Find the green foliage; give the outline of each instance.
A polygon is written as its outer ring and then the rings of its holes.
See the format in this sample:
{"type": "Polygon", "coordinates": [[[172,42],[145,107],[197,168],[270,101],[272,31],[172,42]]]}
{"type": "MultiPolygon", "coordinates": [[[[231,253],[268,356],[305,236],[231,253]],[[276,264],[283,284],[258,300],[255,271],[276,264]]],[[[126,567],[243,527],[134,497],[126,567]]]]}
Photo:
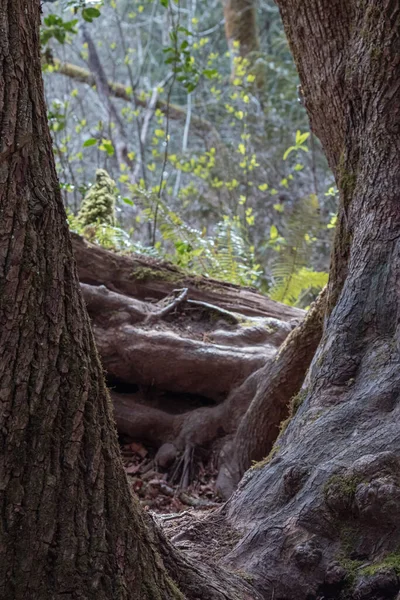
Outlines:
{"type": "MultiPolygon", "coordinates": [[[[163,251],[159,243],[156,248],[150,248],[132,240],[131,236],[115,224],[114,210],[115,200],[113,193],[113,182],[105,171],[99,170],[96,176],[96,182],[88,191],[83,202],[82,207],[77,216],[68,212],[68,220],[71,230],[108,249],[130,251],[168,260],[180,267],[191,272],[241,285],[253,285],[259,274],[259,267],[255,264],[252,250],[248,245],[238,220],[225,217],[217,226],[213,237],[208,236],[184,223],[180,217],[166,206],[164,202],[158,200],[159,226],[163,239],[167,245],[167,250],[163,251]]],[[[139,189],[136,192],[136,200],[140,202],[147,222],[152,223],[154,219],[155,200],[154,196],[139,189]]]]}
{"type": "Polygon", "coordinates": [[[99,221],[95,222],[90,225],[84,226],[77,216],[73,215],[74,214],[67,210],[67,217],[69,226],[72,231],[84,237],[93,243],[96,243],[106,249],[117,251],[136,251],[136,248],[132,248],[132,243],[129,234],[119,227],[110,225],[99,221]]]}
{"type": "Polygon", "coordinates": [[[304,145],[304,142],[309,138],[310,134],[309,132],[303,133],[302,134],[300,130],[297,130],[296,135],[295,141],[295,145],[289,147],[285,152],[283,156],[283,160],[286,160],[291,153],[294,152],[301,150],[305,152],[308,152],[308,147],[304,145]]]}
{"type": "Polygon", "coordinates": [[[99,17],[101,13],[100,12],[97,8],[93,7],[85,7],[87,8],[82,8],[82,16],[84,20],[91,23],[94,19],[99,17]]]}
{"type": "Polygon", "coordinates": [[[192,92],[196,87],[199,81],[200,76],[200,72],[195,63],[195,59],[191,53],[189,43],[187,38],[180,42],[178,40],[178,32],[183,32],[187,35],[193,35],[186,28],[179,27],[170,33],[170,37],[173,45],[164,49],[163,52],[168,56],[165,60],[166,65],[172,65],[172,69],[176,76],[177,81],[181,82],[188,93],[192,92]]]}
{"type": "Polygon", "coordinates": [[[246,238],[246,233],[238,218],[230,218],[226,216],[215,226],[214,236],[208,236],[203,232],[189,225],[162,200],[158,198],[152,193],[138,187],[135,190],[135,202],[141,206],[145,220],[149,223],[154,223],[156,206],[158,215],[158,226],[163,240],[166,244],[166,249],[162,254],[164,258],[192,272],[242,285],[253,285],[260,273],[259,266],[255,263],[254,250],[246,238]]]}
{"type": "Polygon", "coordinates": [[[286,223],[284,236],[279,236],[277,228],[272,225],[270,233],[270,242],[277,254],[272,270],[274,282],[270,294],[272,299],[293,305],[301,303],[301,300],[305,293],[311,290],[319,291],[326,285],[328,278],[328,273],[314,271],[308,267],[310,259],[311,247],[316,240],[315,235],[320,227],[319,205],[316,195],[311,195],[298,203],[286,223]]]}
{"type": "Polygon", "coordinates": [[[336,221],[337,195],[314,138],[308,149],[308,123],[303,106],[297,101],[297,77],[276,6],[269,2],[258,6],[260,21],[268,21],[270,27],[260,30],[261,50],[244,56],[237,41],[228,47],[223,32],[221,3],[216,0],[207,3],[131,0],[112,0],[106,3],[78,0],[64,0],[44,7],[44,42],[63,42],[62,58],[54,48],[54,57],[76,66],[77,79],[71,81],[55,74],[61,63],[49,60],[45,73],[50,110],[49,117],[65,204],[80,217],[70,217],[71,226],[91,240],[117,250],[135,251],[167,259],[187,270],[236,283],[256,286],[279,300],[305,307],[325,282],[331,235],[336,221]],[[118,115],[97,108],[106,102],[97,90],[80,83],[87,71],[88,48],[77,36],[71,44],[77,18],[89,22],[99,19],[95,27],[88,27],[107,80],[116,84],[110,98],[118,115]],[[118,226],[106,208],[87,208],[89,181],[98,167],[106,170],[119,185],[109,195],[118,205],[118,226]],[[318,202],[313,213],[317,218],[314,225],[303,205],[313,190],[319,197],[322,218],[318,218],[318,202]],[[115,149],[121,138],[127,149],[126,160],[115,149]],[[65,22],[65,6],[75,19],[65,22]],[[85,197],[80,214],[81,195],[85,197]],[[325,195],[317,191],[328,189],[325,195]]]}
{"type": "Polygon", "coordinates": [[[48,43],[50,39],[55,38],[60,44],[64,44],[67,38],[68,33],[73,34],[77,34],[76,26],[79,20],[75,19],[68,21],[64,21],[61,17],[51,14],[43,19],[44,25],[41,30],[41,45],[44,46],[48,43]]]}
{"type": "Polygon", "coordinates": [[[293,306],[302,304],[302,299],[306,293],[312,291],[316,293],[322,289],[328,282],[328,272],[318,272],[308,268],[303,267],[296,271],[292,272],[280,281],[271,291],[270,296],[273,300],[284,302],[293,306]]]}
{"type": "MultiPolygon", "coordinates": [[[[78,19],[73,19],[66,22],[61,16],[51,13],[44,17],[41,32],[41,43],[42,47],[46,46],[50,40],[54,38],[57,41],[62,44],[69,40],[68,34],[77,34],[76,26],[78,23],[78,19]]],[[[64,2],[65,8],[71,8],[76,16],[81,10],[81,15],[84,20],[91,23],[94,19],[99,17],[101,13],[97,7],[91,6],[87,6],[85,0],[69,0],[64,2]]]]}
{"type": "Polygon", "coordinates": [[[360,569],[361,574],[368,576],[372,576],[380,572],[393,569],[398,576],[400,575],[400,553],[390,553],[385,558],[380,561],[367,566],[360,569]]]}

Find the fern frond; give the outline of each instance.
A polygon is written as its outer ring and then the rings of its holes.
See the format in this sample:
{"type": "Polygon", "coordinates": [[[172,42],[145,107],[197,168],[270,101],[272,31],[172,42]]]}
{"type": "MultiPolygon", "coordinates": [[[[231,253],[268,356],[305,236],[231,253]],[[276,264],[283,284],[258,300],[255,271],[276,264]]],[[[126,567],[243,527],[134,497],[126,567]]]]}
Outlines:
{"type": "Polygon", "coordinates": [[[319,291],[328,283],[328,273],[324,272],[317,272],[303,267],[298,271],[292,274],[289,280],[287,279],[283,279],[280,284],[275,287],[270,294],[271,299],[279,301],[283,298],[287,304],[294,305],[298,304],[299,300],[304,293],[312,290],[319,291]]]}
{"type": "Polygon", "coordinates": [[[310,246],[315,234],[318,230],[320,222],[318,198],[314,195],[310,195],[298,203],[287,222],[283,238],[285,242],[280,248],[272,269],[272,275],[274,282],[270,294],[273,299],[291,304],[295,303],[294,290],[299,289],[301,293],[304,288],[299,284],[308,271],[306,268],[309,261],[310,246]]]}

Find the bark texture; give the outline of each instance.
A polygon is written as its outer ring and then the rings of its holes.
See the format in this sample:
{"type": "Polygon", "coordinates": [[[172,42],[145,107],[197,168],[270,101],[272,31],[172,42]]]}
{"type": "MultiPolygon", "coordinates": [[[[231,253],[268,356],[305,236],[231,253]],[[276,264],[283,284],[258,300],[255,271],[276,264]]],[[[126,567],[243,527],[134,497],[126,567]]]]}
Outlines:
{"type": "Polygon", "coordinates": [[[86,241],[76,234],[72,234],[72,240],[75,258],[77,263],[80,281],[94,286],[104,285],[111,291],[129,296],[138,300],[162,300],[176,288],[187,288],[191,299],[214,305],[232,312],[255,317],[270,317],[285,321],[293,319],[303,319],[304,311],[273,301],[249,288],[244,288],[231,284],[211,279],[188,275],[169,263],[160,263],[149,258],[137,255],[126,256],[107,251],[86,241]]]}
{"type": "Polygon", "coordinates": [[[236,577],[215,579],[215,572],[191,565],[169,549],[169,562],[163,561],[167,544],[144,518],[130,494],[120,459],[110,402],[78,282],[67,225],[54,166],[42,86],[39,47],[40,1],[0,0],[0,395],[0,600],[111,599],[172,599],[201,597],[219,599],[260,597],[236,577]]]}
{"type": "Polygon", "coordinates": [[[264,598],[303,600],[314,598],[350,598],[354,600],[396,598],[400,588],[398,554],[400,539],[400,339],[399,335],[400,227],[399,131],[400,115],[400,6],[398,0],[343,1],[319,0],[278,0],[286,30],[298,66],[307,107],[314,132],[320,137],[339,186],[341,205],[328,292],[328,315],[321,342],[304,385],[304,400],[279,442],[279,448],[267,466],[250,470],[226,508],[229,522],[246,529],[245,538],[224,561],[231,567],[251,572],[264,598]]]}

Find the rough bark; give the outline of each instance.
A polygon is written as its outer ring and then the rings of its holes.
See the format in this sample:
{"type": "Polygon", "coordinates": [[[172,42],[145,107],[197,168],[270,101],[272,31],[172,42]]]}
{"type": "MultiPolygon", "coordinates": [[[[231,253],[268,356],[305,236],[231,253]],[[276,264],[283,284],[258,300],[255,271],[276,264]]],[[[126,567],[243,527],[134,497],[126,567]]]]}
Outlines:
{"type": "MultiPolygon", "coordinates": [[[[222,398],[274,355],[277,349],[290,331],[292,326],[276,319],[251,318],[220,310],[216,306],[194,301],[189,298],[176,307],[177,314],[169,316],[166,323],[159,304],[142,303],[110,291],[104,286],[98,287],[82,284],[83,292],[93,324],[96,341],[104,368],[111,377],[125,382],[179,393],[183,392],[197,394],[216,400],[222,398]],[[140,303],[143,307],[143,314],[139,315],[140,303]]],[[[164,309],[175,302],[171,297],[165,300],[164,309]]]]}
{"type": "Polygon", "coordinates": [[[271,317],[247,315],[242,312],[255,312],[302,316],[302,311],[274,303],[252,291],[201,278],[191,278],[170,266],[145,262],[146,281],[141,277],[137,262],[143,259],[112,254],[75,238],[76,256],[86,275],[81,271],[81,279],[92,279],[94,274],[109,286],[123,288],[124,293],[110,291],[104,284],[94,285],[82,282],[81,287],[94,331],[97,347],[111,387],[118,432],[134,439],[145,441],[156,447],[174,444],[175,456],[188,448],[207,447],[220,438],[234,433],[254,395],[252,374],[272,360],[281,344],[297,323],[297,319],[286,321],[271,317]],[[179,288],[160,301],[149,301],[154,283],[166,294],[171,284],[171,275],[183,278],[174,285],[188,285],[187,289],[179,288]],[[209,285],[214,298],[243,311],[233,312],[203,300],[211,300],[209,285]],[[126,295],[126,289],[148,299],[140,300],[126,295]],[[128,275],[138,273],[139,289],[128,275]],[[193,296],[204,299],[194,301],[193,296]]]}
{"type": "Polygon", "coordinates": [[[191,565],[167,546],[167,542],[148,524],[130,494],[120,459],[111,408],[72,257],[72,250],[53,160],[42,86],[39,47],[40,1],[0,0],[0,347],[1,351],[0,372],[1,413],[0,418],[0,599],[5,600],[95,599],[138,599],[142,600],[190,598],[255,598],[260,597],[237,577],[220,575],[219,583],[214,570],[191,565]]]}
{"type": "Polygon", "coordinates": [[[319,0],[278,0],[286,29],[297,64],[313,129],[323,143],[340,192],[341,204],[328,292],[328,315],[323,336],[305,383],[303,402],[279,441],[279,448],[267,466],[249,471],[225,511],[229,522],[245,529],[245,537],[224,561],[232,568],[247,570],[265,599],[305,600],[310,598],[395,599],[399,591],[400,495],[400,367],[399,353],[400,209],[399,148],[400,98],[400,6],[398,0],[372,0],[368,2],[319,0]]]}

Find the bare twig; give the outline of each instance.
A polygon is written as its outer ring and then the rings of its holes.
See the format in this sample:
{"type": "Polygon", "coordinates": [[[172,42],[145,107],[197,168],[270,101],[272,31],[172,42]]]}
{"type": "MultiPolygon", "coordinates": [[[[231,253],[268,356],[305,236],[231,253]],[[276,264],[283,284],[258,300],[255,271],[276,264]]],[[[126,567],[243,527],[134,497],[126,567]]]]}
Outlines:
{"type": "Polygon", "coordinates": [[[145,324],[149,324],[153,322],[163,318],[171,312],[184,301],[186,300],[188,292],[188,288],[184,288],[181,290],[174,290],[174,292],[180,292],[180,294],[171,302],[160,310],[150,313],[145,320],[145,324]]]}

